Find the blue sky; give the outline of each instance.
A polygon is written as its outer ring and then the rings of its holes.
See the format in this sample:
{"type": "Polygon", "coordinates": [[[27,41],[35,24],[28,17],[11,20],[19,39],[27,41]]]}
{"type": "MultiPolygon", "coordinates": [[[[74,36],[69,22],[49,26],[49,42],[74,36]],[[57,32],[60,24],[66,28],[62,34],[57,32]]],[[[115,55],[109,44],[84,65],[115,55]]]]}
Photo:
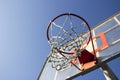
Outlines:
{"type": "MultiPolygon", "coordinates": [[[[43,65],[48,54],[49,54],[50,50],[49,44],[47,42],[46,33],[46,29],[48,24],[50,20],[59,14],[63,13],[70,12],[77,14],[83,17],[88,22],[92,29],[92,27],[93,27],[104,20],[120,10],[120,0],[90,0],[92,1],[86,0],[0,0],[0,80],[36,80],[43,65]]],[[[75,80],[100,80],[105,79],[101,71],[100,70],[96,70],[84,76],[74,79],[75,80]]],[[[119,58],[109,63],[110,66],[116,74],[117,76],[119,75],[120,76],[118,71],[120,68],[117,66],[120,66],[118,63],[120,60],[119,58]]]]}

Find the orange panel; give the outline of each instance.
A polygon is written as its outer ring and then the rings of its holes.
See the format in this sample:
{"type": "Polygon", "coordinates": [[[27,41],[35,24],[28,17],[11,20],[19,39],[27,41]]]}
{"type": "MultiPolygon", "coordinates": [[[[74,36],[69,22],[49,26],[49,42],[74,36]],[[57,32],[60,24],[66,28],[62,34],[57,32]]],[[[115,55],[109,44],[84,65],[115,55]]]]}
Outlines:
{"type": "Polygon", "coordinates": [[[96,61],[93,61],[86,63],[82,65],[81,65],[80,69],[83,70],[89,69],[90,68],[94,66],[96,61]]]}

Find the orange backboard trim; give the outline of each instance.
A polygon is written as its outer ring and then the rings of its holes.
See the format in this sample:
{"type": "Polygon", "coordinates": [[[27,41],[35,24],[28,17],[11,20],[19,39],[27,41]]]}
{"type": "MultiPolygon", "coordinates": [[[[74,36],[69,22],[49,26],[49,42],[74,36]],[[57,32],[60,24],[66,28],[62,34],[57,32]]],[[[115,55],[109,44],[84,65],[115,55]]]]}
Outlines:
{"type": "Polygon", "coordinates": [[[95,52],[101,51],[102,50],[109,46],[105,36],[103,32],[100,33],[94,37],[93,36],[93,40],[99,37],[100,37],[101,41],[102,41],[102,45],[96,49],[95,48],[95,52]]]}

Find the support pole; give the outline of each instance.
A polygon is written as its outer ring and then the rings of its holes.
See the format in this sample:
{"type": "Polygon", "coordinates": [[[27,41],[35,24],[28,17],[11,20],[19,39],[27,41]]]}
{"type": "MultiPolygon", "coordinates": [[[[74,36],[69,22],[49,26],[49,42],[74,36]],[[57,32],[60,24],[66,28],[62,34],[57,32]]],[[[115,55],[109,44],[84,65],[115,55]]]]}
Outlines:
{"type": "Polygon", "coordinates": [[[107,80],[118,80],[117,76],[116,76],[107,64],[103,64],[101,67],[101,71],[102,70],[104,75],[106,79],[107,80]]]}

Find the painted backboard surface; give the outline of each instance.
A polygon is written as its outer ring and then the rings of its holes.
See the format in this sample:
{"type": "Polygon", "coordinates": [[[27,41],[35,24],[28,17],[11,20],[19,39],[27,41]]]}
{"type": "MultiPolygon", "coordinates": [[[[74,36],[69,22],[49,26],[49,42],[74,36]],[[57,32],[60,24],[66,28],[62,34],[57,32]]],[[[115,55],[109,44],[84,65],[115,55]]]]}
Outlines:
{"type": "MultiPolygon", "coordinates": [[[[82,75],[89,72],[94,70],[95,69],[99,68],[102,64],[107,62],[115,58],[120,56],[120,13],[118,13],[114,15],[102,23],[93,28],[92,31],[93,40],[95,48],[97,59],[99,60],[98,64],[95,65],[95,64],[90,67],[89,68],[84,65],[85,70],[83,71],[78,70],[77,68],[73,66],[69,66],[66,68],[62,70],[58,71],[54,68],[51,66],[51,62],[49,61],[51,57],[52,56],[48,56],[48,57],[38,77],[38,80],[62,80],[71,79],[80,75],[82,75]]],[[[90,44],[85,48],[91,52],[92,52],[91,50],[91,46],[90,44]]],[[[79,66],[80,66],[80,64],[76,62],[75,64],[79,66]]],[[[50,54],[52,54],[51,52],[50,54]]]]}

